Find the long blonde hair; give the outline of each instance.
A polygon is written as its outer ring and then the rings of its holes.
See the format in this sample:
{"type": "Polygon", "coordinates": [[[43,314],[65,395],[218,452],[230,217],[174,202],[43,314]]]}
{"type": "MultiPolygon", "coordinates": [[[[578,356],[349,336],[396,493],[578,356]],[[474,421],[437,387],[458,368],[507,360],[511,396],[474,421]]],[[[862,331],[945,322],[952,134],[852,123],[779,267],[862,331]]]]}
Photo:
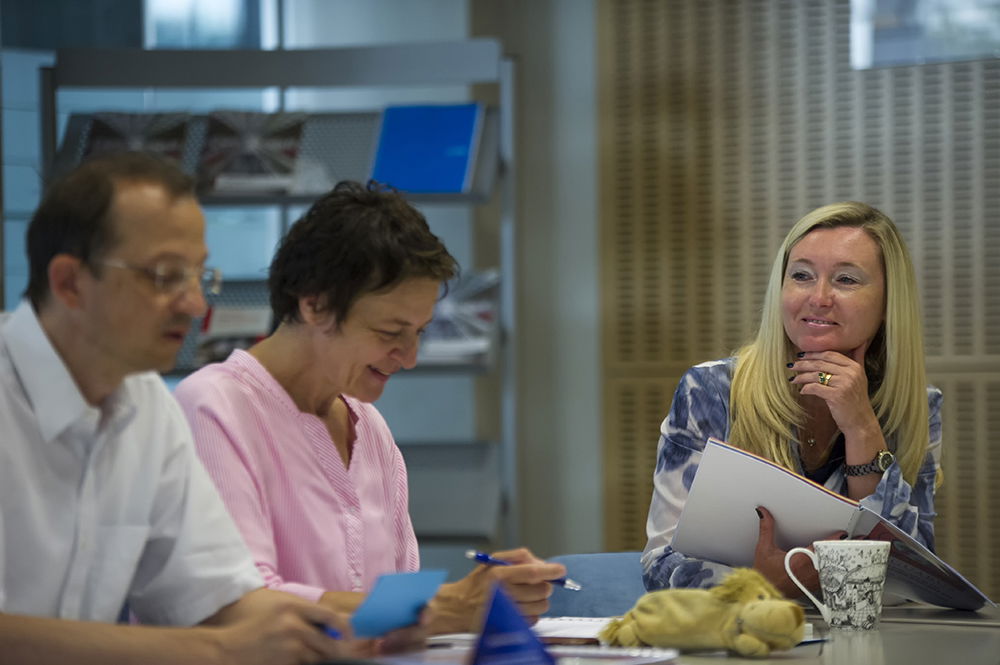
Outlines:
{"type": "Polygon", "coordinates": [[[793,469],[797,467],[787,442],[795,438],[795,430],[804,423],[805,415],[796,398],[797,392],[787,380],[785,365],[795,351],[785,332],[782,317],[782,285],[790,251],[799,240],[816,228],[856,227],[864,229],[879,245],[885,276],[885,319],[866,354],[865,363],[873,409],[887,437],[895,435],[897,443],[895,453],[905,479],[912,484],[926,456],[929,439],[927,388],[921,320],[915,274],[909,252],[897,228],[886,215],[866,204],[848,201],[820,207],[804,216],[788,232],[773,263],[764,300],[760,326],[755,339],[738,351],[731,391],[731,429],[729,437],[734,444],[793,469]]]}

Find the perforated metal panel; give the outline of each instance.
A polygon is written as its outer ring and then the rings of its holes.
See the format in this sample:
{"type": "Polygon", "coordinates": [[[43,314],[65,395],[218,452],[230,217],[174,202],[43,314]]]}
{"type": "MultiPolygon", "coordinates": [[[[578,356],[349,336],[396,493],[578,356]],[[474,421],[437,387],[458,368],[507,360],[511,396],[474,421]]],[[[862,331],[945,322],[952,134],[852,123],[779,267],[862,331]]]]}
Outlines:
{"type": "MultiPolygon", "coordinates": [[[[205,298],[210,305],[218,307],[257,309],[269,307],[269,293],[266,281],[232,281],[226,282],[224,277],[222,292],[217,296],[209,295],[205,298]]],[[[199,346],[204,341],[201,330],[204,319],[200,317],[193,320],[190,328],[178,353],[173,372],[179,375],[195,370],[206,363],[206,359],[199,356],[199,346]]],[[[246,340],[238,348],[247,348],[252,340],[246,340]]],[[[223,360],[229,352],[220,352],[223,360]]]]}
{"type": "Polygon", "coordinates": [[[1000,224],[1000,62],[994,60],[855,72],[849,65],[849,0],[598,0],[604,376],[607,548],[626,549],[641,545],[653,459],[658,430],[680,373],[691,364],[728,354],[755,331],[769,264],[785,231],[806,211],[834,200],[861,199],[885,210],[898,223],[914,255],[922,291],[930,375],[945,391],[945,485],[940,494],[939,552],[995,598],[1000,592],[1000,517],[1000,442],[996,420],[1000,415],[1000,224]],[[655,383],[664,402],[659,415],[626,406],[655,383]]]}
{"type": "Polygon", "coordinates": [[[303,143],[306,148],[303,152],[302,158],[315,160],[325,165],[332,183],[344,180],[367,181],[370,175],[370,163],[374,156],[380,115],[376,113],[341,113],[339,114],[324,114],[311,117],[312,122],[307,123],[303,135],[303,143]]]}
{"type": "Polygon", "coordinates": [[[995,598],[1000,587],[1000,572],[997,568],[995,554],[1000,546],[1000,531],[997,527],[996,509],[1000,504],[1000,488],[996,483],[1000,461],[1000,448],[990,436],[1000,425],[1000,413],[995,396],[1000,390],[1000,376],[950,372],[933,374],[932,379],[946,394],[943,410],[944,423],[948,424],[946,442],[943,452],[946,478],[936,497],[937,518],[936,527],[938,549],[952,565],[969,576],[995,598]]]}
{"type": "Polygon", "coordinates": [[[606,385],[605,396],[609,408],[605,424],[607,437],[614,437],[619,445],[605,447],[603,460],[606,476],[605,491],[608,496],[614,496],[618,501],[616,510],[606,510],[604,530],[606,540],[619,550],[641,550],[645,544],[645,523],[652,489],[651,474],[636,476],[635,469],[652,469],[655,464],[655,445],[650,445],[649,432],[657,432],[673,392],[672,381],[661,379],[625,379],[611,381],[606,385]]]}

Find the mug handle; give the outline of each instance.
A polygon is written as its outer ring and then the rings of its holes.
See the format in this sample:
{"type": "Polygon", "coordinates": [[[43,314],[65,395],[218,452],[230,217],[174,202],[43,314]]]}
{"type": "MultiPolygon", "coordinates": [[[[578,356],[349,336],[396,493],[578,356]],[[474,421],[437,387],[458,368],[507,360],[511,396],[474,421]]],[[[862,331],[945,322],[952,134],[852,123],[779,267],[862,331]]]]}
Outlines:
{"type": "Polygon", "coordinates": [[[798,579],[791,570],[790,561],[794,554],[806,554],[811,560],[814,567],[818,570],[819,566],[817,557],[815,553],[807,548],[800,547],[796,547],[791,549],[785,554],[784,565],[786,572],[790,578],[803,593],[810,599],[820,612],[824,620],[829,624],[830,622],[831,614],[828,606],[819,601],[798,579]]]}

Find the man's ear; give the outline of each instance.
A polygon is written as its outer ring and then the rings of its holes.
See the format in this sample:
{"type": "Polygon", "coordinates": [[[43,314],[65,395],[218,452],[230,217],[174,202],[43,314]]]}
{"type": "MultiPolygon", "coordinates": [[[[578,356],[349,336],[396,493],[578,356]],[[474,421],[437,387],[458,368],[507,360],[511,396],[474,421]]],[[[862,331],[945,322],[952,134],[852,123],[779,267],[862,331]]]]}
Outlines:
{"type": "Polygon", "coordinates": [[[80,289],[80,281],[82,273],[86,269],[80,258],[63,253],[57,255],[51,259],[47,269],[49,286],[53,299],[72,309],[77,309],[81,306],[82,300],[80,289]]]}

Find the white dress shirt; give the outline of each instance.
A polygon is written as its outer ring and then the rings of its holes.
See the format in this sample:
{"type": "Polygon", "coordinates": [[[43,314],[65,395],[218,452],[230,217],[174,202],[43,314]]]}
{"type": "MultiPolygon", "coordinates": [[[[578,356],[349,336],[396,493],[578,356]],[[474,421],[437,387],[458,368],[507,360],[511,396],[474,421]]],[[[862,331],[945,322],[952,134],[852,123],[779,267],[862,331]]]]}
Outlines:
{"type": "Polygon", "coordinates": [[[241,538],[195,454],[187,422],[160,378],[154,372],[132,375],[98,408],[88,405],[40,325],[31,305],[24,301],[0,326],[0,612],[110,622],[117,618],[125,601],[144,624],[194,625],[263,583],[241,538]]]}

